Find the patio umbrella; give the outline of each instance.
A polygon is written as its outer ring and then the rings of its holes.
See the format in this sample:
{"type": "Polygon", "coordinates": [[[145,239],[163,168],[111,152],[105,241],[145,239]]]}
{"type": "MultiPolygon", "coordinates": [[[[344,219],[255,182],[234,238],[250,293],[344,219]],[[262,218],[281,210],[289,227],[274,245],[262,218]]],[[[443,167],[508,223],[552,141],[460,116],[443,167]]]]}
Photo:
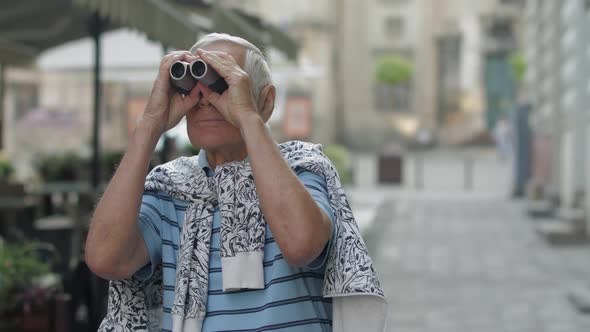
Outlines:
{"type": "MultiPolygon", "coordinates": [[[[167,47],[185,48],[193,44],[198,38],[199,34],[212,31],[225,32],[241,36],[252,41],[262,48],[273,41],[290,59],[296,56],[297,46],[290,38],[278,29],[263,24],[252,17],[234,10],[206,4],[202,1],[128,0],[56,0],[49,1],[36,0],[0,0],[0,99],[3,95],[4,81],[4,65],[28,65],[41,52],[52,47],[85,37],[92,36],[95,45],[94,60],[94,112],[92,140],[93,159],[92,166],[92,185],[98,186],[100,179],[100,165],[99,161],[100,145],[99,114],[101,98],[100,89],[101,75],[100,40],[103,32],[122,27],[129,27],[145,33],[148,38],[160,42],[167,47]],[[208,17],[200,15],[202,9],[208,17]]],[[[0,121],[4,117],[0,102],[0,121]]],[[[0,122],[0,137],[2,132],[2,123],[0,122]]]]}
{"type": "MultiPolygon", "coordinates": [[[[101,49],[100,36],[105,31],[125,26],[134,28],[143,32],[150,38],[161,42],[165,45],[179,47],[192,43],[197,39],[199,33],[207,28],[197,17],[191,17],[177,10],[167,2],[160,0],[108,0],[96,1],[74,0],[55,0],[51,1],[29,0],[14,1],[10,0],[0,0],[0,64],[27,65],[40,53],[46,49],[88,36],[92,36],[95,44],[94,60],[94,98],[92,184],[96,187],[100,181],[99,145],[100,139],[99,135],[100,85],[100,47],[101,49]]],[[[0,75],[0,88],[4,86],[4,76],[0,75]]],[[[4,72],[0,68],[0,74],[4,72]]]]}

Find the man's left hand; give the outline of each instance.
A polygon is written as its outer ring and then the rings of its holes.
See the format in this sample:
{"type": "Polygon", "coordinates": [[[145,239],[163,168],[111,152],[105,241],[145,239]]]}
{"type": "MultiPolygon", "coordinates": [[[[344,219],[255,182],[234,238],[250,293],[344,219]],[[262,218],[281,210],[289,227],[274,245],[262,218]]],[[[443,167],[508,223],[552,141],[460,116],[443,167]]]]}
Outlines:
{"type": "Polygon", "coordinates": [[[259,116],[257,110],[256,104],[251,93],[251,84],[249,76],[238,64],[232,56],[223,52],[214,52],[198,49],[197,53],[205,62],[219,73],[225,80],[228,85],[228,89],[221,94],[216,93],[200,82],[200,89],[204,96],[223,116],[226,120],[236,127],[241,129],[245,119],[250,116],[259,116]]]}

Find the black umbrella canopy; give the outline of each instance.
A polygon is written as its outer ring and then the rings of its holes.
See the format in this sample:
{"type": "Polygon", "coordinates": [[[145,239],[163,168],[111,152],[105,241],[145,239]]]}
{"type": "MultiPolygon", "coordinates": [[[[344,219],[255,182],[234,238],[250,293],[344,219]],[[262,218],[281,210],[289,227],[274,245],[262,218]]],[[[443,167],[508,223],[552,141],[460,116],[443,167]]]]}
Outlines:
{"type": "MultiPolygon", "coordinates": [[[[70,0],[54,0],[48,1],[34,0],[22,1],[0,0],[0,62],[5,64],[18,65],[26,65],[32,62],[36,56],[45,50],[68,42],[90,36],[90,18],[92,13],[78,6],[74,6],[70,0]]],[[[105,25],[104,30],[118,28],[119,26],[111,23],[107,26],[105,25]]]]}
{"type": "Polygon", "coordinates": [[[162,42],[168,46],[184,49],[188,48],[196,42],[199,32],[223,32],[242,37],[252,42],[261,48],[274,47],[293,60],[297,57],[298,45],[292,38],[278,28],[265,22],[260,18],[237,9],[226,8],[217,4],[212,0],[207,1],[199,0],[102,0],[70,0],[75,3],[90,10],[98,12],[101,17],[106,18],[118,24],[135,28],[145,33],[151,39],[162,42]]]}
{"type": "Polygon", "coordinates": [[[268,24],[256,17],[235,9],[228,9],[215,5],[213,1],[183,0],[166,1],[161,0],[0,0],[0,63],[22,65],[29,64],[35,56],[46,49],[91,35],[92,15],[97,14],[102,20],[101,27],[103,31],[124,27],[129,27],[145,33],[148,38],[160,42],[168,47],[183,49],[189,47],[197,40],[200,33],[215,31],[229,33],[243,37],[262,47],[273,46],[292,59],[296,57],[298,46],[296,42],[278,28],[268,24]]]}
{"type": "Polygon", "coordinates": [[[102,0],[98,1],[88,0],[0,0],[0,62],[10,64],[27,64],[39,53],[49,48],[92,35],[93,15],[97,13],[101,20],[101,32],[122,27],[130,27],[142,32],[149,38],[170,47],[185,48],[195,42],[199,34],[212,29],[212,23],[195,15],[189,15],[167,1],[161,0],[102,0]]]}
{"type": "Polygon", "coordinates": [[[102,18],[106,18],[115,23],[124,26],[134,28],[145,33],[148,38],[160,42],[166,46],[183,49],[189,47],[197,41],[199,34],[211,30],[213,26],[211,21],[198,15],[194,15],[177,6],[174,1],[158,0],[70,0],[75,4],[90,11],[98,13],[102,18]]]}

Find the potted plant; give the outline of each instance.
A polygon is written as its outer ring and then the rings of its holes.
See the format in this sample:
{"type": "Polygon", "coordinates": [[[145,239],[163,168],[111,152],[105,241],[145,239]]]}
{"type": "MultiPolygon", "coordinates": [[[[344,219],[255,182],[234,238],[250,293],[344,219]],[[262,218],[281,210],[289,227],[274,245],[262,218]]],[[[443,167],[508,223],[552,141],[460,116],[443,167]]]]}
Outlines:
{"type": "MultiPolygon", "coordinates": [[[[393,98],[387,101],[391,105],[383,105],[379,107],[390,107],[395,111],[400,111],[409,106],[400,101],[409,98],[407,89],[409,81],[413,78],[414,72],[414,65],[410,60],[398,55],[387,55],[379,58],[376,63],[374,76],[376,81],[379,85],[378,89],[385,87],[387,94],[393,98]]],[[[394,130],[391,134],[403,136],[407,141],[406,143],[415,143],[426,146],[433,144],[432,135],[428,130],[423,128],[415,133],[413,137],[409,137],[409,132],[405,133],[399,130],[394,130]]]]}
{"type": "Polygon", "coordinates": [[[519,87],[523,84],[526,72],[527,66],[526,60],[523,54],[519,52],[516,52],[511,55],[509,60],[513,77],[517,83],[519,87]]]}
{"type": "Polygon", "coordinates": [[[47,155],[41,158],[37,163],[37,168],[42,179],[47,182],[58,181],[72,181],[79,180],[83,170],[87,168],[88,164],[87,161],[74,152],[68,152],[61,155],[47,155]]]}
{"type": "Polygon", "coordinates": [[[13,166],[11,161],[7,159],[1,159],[0,157],[0,182],[3,183],[7,183],[11,181],[13,176],[15,172],[14,166],[13,166]]]}
{"type": "Polygon", "coordinates": [[[0,300],[0,331],[44,331],[48,329],[51,321],[50,317],[52,308],[50,304],[55,295],[62,291],[60,278],[55,274],[51,274],[51,261],[58,258],[56,251],[52,245],[35,241],[19,243],[4,243],[0,241],[0,300]]]}
{"type": "Polygon", "coordinates": [[[352,184],[353,179],[352,168],[352,160],[349,152],[347,148],[341,145],[332,144],[326,147],[324,150],[325,155],[331,160],[339,175],[342,184],[347,185],[352,184]]]}
{"type": "Polygon", "coordinates": [[[101,154],[101,168],[103,175],[103,179],[110,179],[114,174],[124,155],[124,151],[106,151],[101,154]]]}
{"type": "Polygon", "coordinates": [[[11,161],[7,159],[2,159],[0,156],[0,198],[6,198],[4,197],[13,198],[20,197],[24,196],[25,189],[23,184],[16,181],[14,177],[15,173],[15,169],[11,161]]]}
{"type": "Polygon", "coordinates": [[[391,55],[387,56],[383,56],[377,60],[376,71],[376,80],[380,83],[387,85],[394,86],[394,87],[404,83],[411,79],[414,70],[413,65],[410,61],[403,57],[395,55],[391,55]]]}

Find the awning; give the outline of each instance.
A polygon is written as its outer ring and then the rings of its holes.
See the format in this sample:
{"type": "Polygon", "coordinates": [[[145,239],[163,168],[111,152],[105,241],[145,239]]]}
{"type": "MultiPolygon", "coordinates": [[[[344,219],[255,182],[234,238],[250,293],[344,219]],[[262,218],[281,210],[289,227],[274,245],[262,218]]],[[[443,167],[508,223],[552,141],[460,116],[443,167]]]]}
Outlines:
{"type": "Polygon", "coordinates": [[[274,47],[291,59],[295,59],[297,55],[298,45],[290,36],[273,25],[267,24],[259,18],[236,9],[227,8],[217,5],[208,5],[202,2],[150,0],[72,0],[77,4],[93,11],[97,11],[102,17],[110,20],[119,25],[135,28],[145,33],[151,39],[160,41],[168,46],[178,48],[188,48],[198,40],[199,32],[222,32],[241,37],[246,39],[263,49],[267,47],[274,47]]]}
{"type": "Polygon", "coordinates": [[[212,26],[211,22],[205,18],[187,14],[183,12],[171,2],[162,0],[71,0],[76,4],[92,12],[98,12],[100,16],[118,25],[134,28],[145,33],[149,39],[158,41],[169,47],[180,48],[185,48],[189,47],[196,42],[200,33],[211,30],[212,26]]]}
{"type": "Polygon", "coordinates": [[[70,0],[37,1],[31,0],[18,1],[0,0],[0,63],[23,65],[31,62],[33,58],[46,49],[74,40],[82,38],[89,35],[89,13],[72,5],[70,0]]]}
{"type": "Polygon", "coordinates": [[[49,1],[33,0],[0,0],[0,62],[15,65],[26,65],[39,53],[49,48],[74,40],[89,36],[89,17],[97,12],[103,20],[102,32],[125,26],[133,28],[146,34],[148,38],[160,42],[167,47],[178,48],[187,48],[196,42],[200,34],[214,31],[227,33],[245,38],[263,49],[273,47],[285,54],[290,59],[296,59],[298,44],[288,35],[275,26],[266,23],[257,17],[236,9],[230,9],[214,5],[205,6],[189,5],[174,1],[156,0],[53,0],[49,1]]]}
{"type": "Polygon", "coordinates": [[[148,38],[155,40],[169,47],[184,48],[196,41],[199,34],[211,29],[211,23],[182,12],[166,1],[160,0],[55,0],[48,1],[31,0],[0,0],[0,62],[20,65],[29,63],[39,53],[49,48],[90,35],[90,17],[96,12],[103,19],[102,32],[125,26],[133,28],[146,34],[148,38]]]}

